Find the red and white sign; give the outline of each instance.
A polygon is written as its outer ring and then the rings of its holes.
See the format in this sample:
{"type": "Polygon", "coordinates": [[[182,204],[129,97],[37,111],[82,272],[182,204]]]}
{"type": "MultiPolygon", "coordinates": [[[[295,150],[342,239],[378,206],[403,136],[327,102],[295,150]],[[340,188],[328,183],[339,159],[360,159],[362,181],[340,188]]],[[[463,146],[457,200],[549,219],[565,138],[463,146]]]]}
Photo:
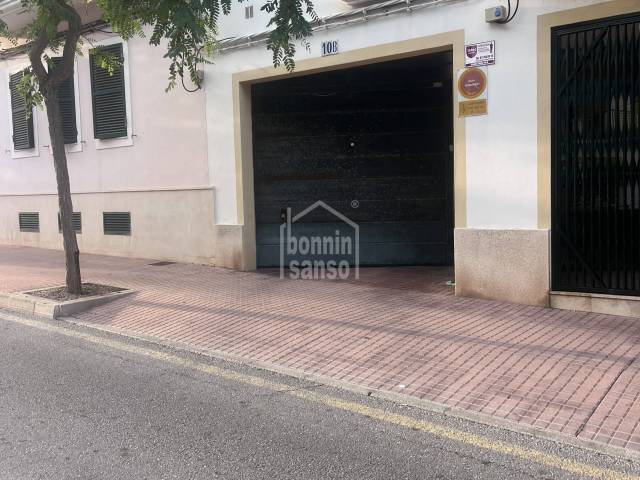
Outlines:
{"type": "Polygon", "coordinates": [[[479,97],[486,92],[487,84],[487,75],[481,68],[468,68],[461,70],[458,79],[458,89],[460,94],[466,99],[474,99],[479,97]]]}
{"type": "Polygon", "coordinates": [[[465,66],[468,67],[495,65],[495,41],[489,41],[487,42],[483,42],[465,45],[465,66]]]}

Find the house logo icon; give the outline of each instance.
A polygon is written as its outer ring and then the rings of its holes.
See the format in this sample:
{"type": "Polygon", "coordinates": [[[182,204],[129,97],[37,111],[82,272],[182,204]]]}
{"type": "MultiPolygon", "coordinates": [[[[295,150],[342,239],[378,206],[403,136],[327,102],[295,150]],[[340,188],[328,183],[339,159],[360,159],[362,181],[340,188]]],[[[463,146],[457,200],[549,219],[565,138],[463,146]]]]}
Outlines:
{"type": "Polygon", "coordinates": [[[359,245],[359,225],[338,211],[322,201],[317,201],[293,217],[291,208],[286,208],[286,222],[280,225],[280,277],[295,279],[336,279],[359,278],[359,262],[360,258],[359,245]],[[324,222],[303,222],[312,215],[322,215],[324,222]],[[325,221],[333,218],[333,222],[325,221]]]}

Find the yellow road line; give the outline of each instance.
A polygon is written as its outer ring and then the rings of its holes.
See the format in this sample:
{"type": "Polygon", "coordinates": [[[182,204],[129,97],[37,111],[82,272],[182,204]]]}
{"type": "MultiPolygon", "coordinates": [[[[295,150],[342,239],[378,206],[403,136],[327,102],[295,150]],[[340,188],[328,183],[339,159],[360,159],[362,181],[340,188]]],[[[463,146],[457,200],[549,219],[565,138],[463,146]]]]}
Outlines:
{"type": "Polygon", "coordinates": [[[478,435],[393,413],[380,409],[326,395],[304,390],[292,390],[289,385],[273,382],[254,376],[244,374],[191,360],[175,355],[150,348],[141,347],[42,322],[26,319],[4,313],[1,318],[8,321],[82,340],[101,346],[154,359],[228,380],[281,392],[283,394],[364,416],[388,423],[425,432],[431,435],[501,454],[510,456],[585,477],[606,480],[640,480],[639,476],[631,475],[609,469],[601,468],[551,454],[478,435]]]}

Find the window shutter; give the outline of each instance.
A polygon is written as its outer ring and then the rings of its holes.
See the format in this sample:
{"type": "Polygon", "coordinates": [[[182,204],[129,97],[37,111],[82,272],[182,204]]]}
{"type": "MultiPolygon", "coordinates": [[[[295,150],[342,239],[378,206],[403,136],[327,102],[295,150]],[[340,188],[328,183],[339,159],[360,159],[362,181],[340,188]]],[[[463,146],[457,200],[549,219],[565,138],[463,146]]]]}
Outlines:
{"type": "MultiPolygon", "coordinates": [[[[124,68],[121,64],[110,76],[108,70],[102,68],[96,61],[95,55],[90,55],[90,65],[93,111],[94,139],[109,139],[127,136],[126,100],[125,95],[124,68]]],[[[98,48],[103,54],[110,53],[123,61],[123,44],[115,44],[98,48]]]]}
{"type": "MultiPolygon", "coordinates": [[[[58,101],[61,112],[63,125],[64,143],[67,144],[73,144],[77,143],[77,134],[75,100],[75,91],[73,74],[62,83],[58,89],[58,101]]],[[[54,67],[62,61],[62,57],[55,57],[51,59],[54,67]]]]}
{"type": "Polygon", "coordinates": [[[17,91],[17,86],[26,71],[21,71],[10,76],[10,87],[13,134],[13,144],[15,150],[25,150],[35,148],[33,117],[27,115],[27,108],[25,98],[17,91]]]}

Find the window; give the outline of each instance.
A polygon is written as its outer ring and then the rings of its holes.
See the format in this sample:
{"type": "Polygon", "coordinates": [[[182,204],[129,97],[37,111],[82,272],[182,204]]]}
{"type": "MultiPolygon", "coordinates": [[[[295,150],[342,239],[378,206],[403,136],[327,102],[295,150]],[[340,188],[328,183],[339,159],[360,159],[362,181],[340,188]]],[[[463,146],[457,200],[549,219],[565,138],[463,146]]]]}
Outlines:
{"type": "Polygon", "coordinates": [[[19,228],[21,232],[32,232],[36,233],[39,232],[39,213],[35,212],[19,212],[19,228]]]}
{"type": "MultiPolygon", "coordinates": [[[[73,212],[72,217],[72,222],[74,229],[76,233],[82,233],[82,228],[81,213],[79,212],[73,212]]],[[[59,233],[62,233],[61,221],[61,217],[59,212],[58,215],[58,225],[59,233]]]]}
{"type": "Polygon", "coordinates": [[[103,212],[103,226],[105,235],[131,235],[131,217],[130,212],[103,212]]]}
{"type": "MultiPolygon", "coordinates": [[[[59,102],[62,117],[64,141],[65,144],[74,144],[78,143],[78,134],[76,114],[76,107],[75,88],[74,81],[75,73],[59,85],[58,94],[58,104],[59,102]]],[[[62,57],[55,57],[51,58],[53,69],[62,61],[62,57]]]]}
{"type": "Polygon", "coordinates": [[[253,18],[254,14],[253,5],[251,5],[245,7],[245,18],[248,19],[253,18]]]}
{"type": "Polygon", "coordinates": [[[34,124],[32,112],[28,112],[26,102],[24,98],[18,91],[18,85],[27,70],[22,71],[12,74],[9,81],[10,89],[12,124],[12,135],[13,147],[15,151],[33,149],[35,145],[34,124]]]}
{"type": "Polygon", "coordinates": [[[125,61],[122,42],[98,47],[101,55],[112,55],[119,59],[120,64],[111,75],[108,70],[101,67],[98,62],[97,54],[90,54],[90,68],[93,114],[94,139],[105,140],[121,138],[129,136],[127,113],[127,101],[125,83],[125,61]]]}

